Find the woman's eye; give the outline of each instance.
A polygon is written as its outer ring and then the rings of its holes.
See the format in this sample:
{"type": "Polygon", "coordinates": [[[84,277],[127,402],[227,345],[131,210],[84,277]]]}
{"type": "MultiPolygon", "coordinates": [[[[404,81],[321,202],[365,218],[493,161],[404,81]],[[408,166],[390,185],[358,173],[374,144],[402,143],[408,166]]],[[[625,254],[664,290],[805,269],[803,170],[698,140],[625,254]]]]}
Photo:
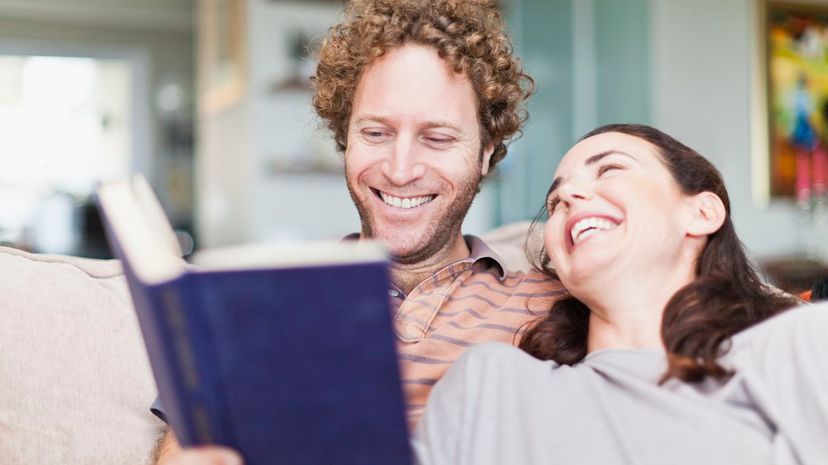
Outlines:
{"type": "Polygon", "coordinates": [[[623,166],[615,164],[607,164],[599,167],[598,171],[598,175],[599,177],[606,173],[607,172],[613,170],[623,170],[624,168],[623,166]]]}
{"type": "Polygon", "coordinates": [[[557,197],[551,197],[547,202],[547,211],[550,216],[554,213],[555,209],[559,203],[560,199],[557,197]]]}

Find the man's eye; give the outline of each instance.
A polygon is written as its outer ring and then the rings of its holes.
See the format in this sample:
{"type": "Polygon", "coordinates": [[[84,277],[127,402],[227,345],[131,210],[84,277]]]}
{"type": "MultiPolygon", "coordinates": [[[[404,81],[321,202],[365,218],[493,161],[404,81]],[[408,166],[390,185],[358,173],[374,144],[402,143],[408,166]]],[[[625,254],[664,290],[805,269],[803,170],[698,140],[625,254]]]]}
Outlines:
{"type": "Polygon", "coordinates": [[[362,136],[366,141],[371,142],[381,142],[385,140],[388,136],[388,131],[380,129],[363,129],[361,132],[362,136]]]}
{"type": "Polygon", "coordinates": [[[378,138],[383,136],[384,132],[383,131],[375,130],[364,130],[363,133],[366,137],[373,138],[378,138]]]}
{"type": "Polygon", "coordinates": [[[424,139],[429,145],[437,147],[441,147],[446,146],[452,143],[454,139],[450,137],[434,135],[429,135],[424,137],[424,139]]]}
{"type": "Polygon", "coordinates": [[[606,173],[607,172],[613,170],[623,170],[624,168],[623,166],[616,164],[607,164],[599,167],[598,171],[598,175],[599,177],[606,173]]]}

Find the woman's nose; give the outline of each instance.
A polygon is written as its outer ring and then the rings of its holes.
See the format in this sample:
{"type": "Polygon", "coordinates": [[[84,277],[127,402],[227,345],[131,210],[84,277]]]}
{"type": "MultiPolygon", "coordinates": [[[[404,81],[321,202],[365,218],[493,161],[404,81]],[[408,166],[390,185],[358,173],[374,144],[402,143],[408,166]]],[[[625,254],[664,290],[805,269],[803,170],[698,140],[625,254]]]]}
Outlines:
{"type": "Polygon", "coordinates": [[[591,187],[588,182],[576,179],[570,179],[558,187],[558,192],[561,200],[568,203],[580,200],[588,200],[592,198],[592,192],[591,187]]]}

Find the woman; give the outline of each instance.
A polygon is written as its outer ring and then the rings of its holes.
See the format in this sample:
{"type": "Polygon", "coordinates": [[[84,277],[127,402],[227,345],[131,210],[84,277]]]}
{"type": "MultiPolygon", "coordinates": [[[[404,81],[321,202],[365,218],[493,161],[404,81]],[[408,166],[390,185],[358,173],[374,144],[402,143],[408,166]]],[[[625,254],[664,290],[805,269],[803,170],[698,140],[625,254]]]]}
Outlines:
{"type": "Polygon", "coordinates": [[[788,464],[828,463],[828,337],[828,308],[813,306],[773,317],[798,303],[795,299],[763,285],[751,267],[731,223],[728,197],[721,176],[707,160],[661,131],[641,125],[610,125],[591,132],[564,156],[548,193],[544,269],[561,280],[572,296],[558,303],[524,335],[520,350],[494,343],[470,349],[435,387],[413,442],[418,458],[422,464],[699,464],[703,463],[788,464]]]}

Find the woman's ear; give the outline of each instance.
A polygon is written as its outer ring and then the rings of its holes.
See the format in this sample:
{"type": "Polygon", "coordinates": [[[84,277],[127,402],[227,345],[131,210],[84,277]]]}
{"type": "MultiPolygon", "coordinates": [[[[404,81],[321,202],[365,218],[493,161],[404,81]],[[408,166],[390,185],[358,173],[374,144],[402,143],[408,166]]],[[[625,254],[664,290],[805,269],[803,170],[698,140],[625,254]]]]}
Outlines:
{"type": "Polygon", "coordinates": [[[708,236],[718,231],[724,222],[727,214],[726,209],[720,197],[712,192],[706,191],[695,195],[690,198],[691,217],[687,227],[687,234],[691,236],[708,236]]]}

